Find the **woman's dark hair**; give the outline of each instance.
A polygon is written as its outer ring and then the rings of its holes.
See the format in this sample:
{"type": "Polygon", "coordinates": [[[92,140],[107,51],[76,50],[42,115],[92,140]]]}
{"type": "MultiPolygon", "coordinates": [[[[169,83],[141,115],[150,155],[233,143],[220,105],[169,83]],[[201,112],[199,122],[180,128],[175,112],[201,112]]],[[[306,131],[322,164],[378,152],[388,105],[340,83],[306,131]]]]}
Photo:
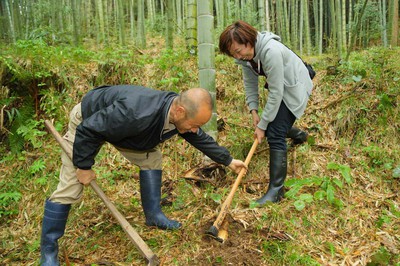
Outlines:
{"type": "Polygon", "coordinates": [[[221,33],[219,41],[219,48],[222,53],[232,57],[234,56],[229,51],[234,40],[236,42],[239,44],[243,44],[247,46],[248,43],[254,48],[257,36],[257,30],[252,26],[246,22],[239,20],[234,23],[230,25],[221,33]]]}

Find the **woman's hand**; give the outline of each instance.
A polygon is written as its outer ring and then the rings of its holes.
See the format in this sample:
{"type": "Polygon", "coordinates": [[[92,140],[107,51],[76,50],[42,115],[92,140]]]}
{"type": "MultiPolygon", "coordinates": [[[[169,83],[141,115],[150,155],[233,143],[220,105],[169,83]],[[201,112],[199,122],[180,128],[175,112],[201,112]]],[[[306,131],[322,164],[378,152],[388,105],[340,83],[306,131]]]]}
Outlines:
{"type": "Polygon", "coordinates": [[[78,181],[82,184],[86,186],[90,184],[91,181],[96,179],[96,175],[93,170],[89,169],[90,170],[77,169],[76,173],[78,181]]]}
{"type": "Polygon", "coordinates": [[[262,142],[262,141],[265,137],[265,130],[259,129],[261,128],[256,127],[254,134],[256,139],[257,138],[260,145],[262,142]]]}
{"type": "Polygon", "coordinates": [[[260,118],[258,114],[257,110],[253,109],[252,111],[251,109],[252,120],[253,118],[253,125],[255,129],[260,121],[260,118]]]}
{"type": "Polygon", "coordinates": [[[252,111],[251,109],[252,120],[253,118],[253,125],[255,129],[254,136],[255,134],[255,138],[257,138],[260,145],[262,142],[262,141],[265,137],[265,130],[263,130],[257,127],[258,123],[260,122],[260,118],[258,114],[257,110],[253,109],[252,111]]]}

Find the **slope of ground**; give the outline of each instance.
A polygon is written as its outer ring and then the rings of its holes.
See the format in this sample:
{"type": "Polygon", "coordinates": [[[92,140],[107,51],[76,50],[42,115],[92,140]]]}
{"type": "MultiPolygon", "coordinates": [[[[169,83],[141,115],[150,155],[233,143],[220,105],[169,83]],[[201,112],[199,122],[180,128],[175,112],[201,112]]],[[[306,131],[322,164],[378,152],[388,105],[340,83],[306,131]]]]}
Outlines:
{"type": "MultiPolygon", "coordinates": [[[[259,208],[253,207],[252,202],[265,192],[268,184],[268,144],[260,144],[230,208],[228,239],[223,244],[204,234],[217,216],[220,204],[224,201],[236,176],[226,168],[204,182],[183,177],[186,171],[202,164],[202,155],[177,137],[162,145],[164,176],[163,195],[167,197],[163,209],[167,216],[183,223],[182,230],[172,232],[159,230],[145,226],[143,213],[141,209],[136,167],[129,165],[112,147],[105,145],[100,152],[96,165],[99,183],[106,193],[159,258],[162,265],[368,265],[395,265],[400,263],[400,218],[399,195],[400,133],[399,110],[400,96],[397,82],[400,78],[400,54],[398,50],[371,49],[354,55],[351,64],[336,66],[333,73],[326,73],[331,61],[327,58],[314,59],[318,74],[314,81],[316,85],[305,115],[296,125],[310,133],[309,142],[298,147],[290,146],[286,197],[281,203],[259,208]]],[[[54,189],[57,183],[60,149],[48,133],[40,149],[30,149],[17,156],[2,148],[1,175],[3,184],[19,183],[18,213],[1,217],[0,237],[2,241],[0,248],[0,261],[2,265],[37,265],[40,254],[40,230],[44,200],[54,189]],[[35,172],[32,167],[38,160],[45,165],[35,172]],[[37,181],[45,177],[45,182],[37,181]]],[[[60,241],[60,258],[67,265],[144,265],[143,259],[108,210],[90,189],[86,187],[84,200],[71,209],[65,235],[60,241]]],[[[218,113],[225,126],[219,137],[219,143],[228,147],[235,157],[245,159],[252,143],[252,131],[250,118],[245,106],[240,70],[231,60],[217,55],[217,69],[218,113]]],[[[136,76],[129,76],[130,80],[154,87],[173,89],[187,88],[196,84],[196,59],[168,52],[156,60],[148,59],[159,53],[156,39],[142,55],[136,53],[136,76]]],[[[82,72],[80,87],[67,88],[66,95],[70,100],[64,102],[65,117],[54,117],[65,123],[67,111],[91,85],[84,81],[97,75],[97,66],[82,72]]],[[[114,65],[115,83],[126,82],[123,66],[114,65]]]]}

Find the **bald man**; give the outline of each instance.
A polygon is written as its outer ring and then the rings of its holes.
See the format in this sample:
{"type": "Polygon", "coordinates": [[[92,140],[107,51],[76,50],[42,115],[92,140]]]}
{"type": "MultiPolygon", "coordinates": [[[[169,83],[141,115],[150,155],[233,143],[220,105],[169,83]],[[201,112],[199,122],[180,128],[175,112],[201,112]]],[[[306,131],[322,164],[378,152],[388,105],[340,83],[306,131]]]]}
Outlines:
{"type": "Polygon", "coordinates": [[[179,229],[182,223],[166,218],[160,207],[162,176],[162,155],[159,148],[160,143],[178,134],[203,153],[216,162],[227,166],[238,174],[242,168],[246,168],[243,161],[234,159],[226,148],[220,146],[200,128],[211,118],[213,106],[212,99],[208,91],[200,88],[190,89],[180,94],[150,89],[141,86],[119,85],[117,86],[101,86],[90,91],[83,97],[82,102],[76,105],[71,112],[68,130],[64,137],[66,141],[73,149],[73,158],[72,163],[66,154],[62,154],[62,165],[57,188],[46,201],[42,226],[41,243],[41,265],[58,265],[58,239],[63,235],[71,204],[77,202],[82,198],[84,185],[88,185],[96,176],[92,169],[97,153],[105,142],[112,144],[125,158],[140,168],[140,189],[142,205],[148,226],[155,226],[161,229],[179,229]]]}

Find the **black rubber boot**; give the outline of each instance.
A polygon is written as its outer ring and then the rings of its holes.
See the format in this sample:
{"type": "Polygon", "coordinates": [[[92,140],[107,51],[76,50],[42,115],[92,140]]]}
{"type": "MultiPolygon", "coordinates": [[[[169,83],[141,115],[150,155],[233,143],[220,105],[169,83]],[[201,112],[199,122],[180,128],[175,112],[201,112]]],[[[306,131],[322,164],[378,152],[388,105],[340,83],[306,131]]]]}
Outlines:
{"type": "Polygon", "coordinates": [[[170,230],[177,229],[181,227],[181,223],[173,220],[168,219],[162,211],[160,203],[161,197],[161,180],[162,170],[140,170],[140,188],[142,204],[144,212],[146,219],[146,225],[151,226],[156,226],[161,229],[166,230],[170,230]]]}
{"type": "Polygon", "coordinates": [[[293,144],[298,145],[303,143],[306,142],[308,137],[308,133],[299,129],[295,127],[291,127],[287,134],[287,138],[291,138],[293,140],[293,144]]]}
{"type": "Polygon", "coordinates": [[[42,225],[41,240],[41,256],[40,265],[47,266],[51,266],[60,265],[58,258],[58,239],[64,235],[65,228],[69,212],[71,205],[67,205],[56,203],[46,200],[44,213],[42,225]]]}
{"type": "Polygon", "coordinates": [[[279,150],[270,150],[270,181],[268,189],[265,195],[256,201],[258,204],[262,205],[266,203],[267,201],[272,202],[279,202],[283,197],[284,192],[283,188],[284,182],[286,178],[287,172],[287,152],[279,150]]]}

